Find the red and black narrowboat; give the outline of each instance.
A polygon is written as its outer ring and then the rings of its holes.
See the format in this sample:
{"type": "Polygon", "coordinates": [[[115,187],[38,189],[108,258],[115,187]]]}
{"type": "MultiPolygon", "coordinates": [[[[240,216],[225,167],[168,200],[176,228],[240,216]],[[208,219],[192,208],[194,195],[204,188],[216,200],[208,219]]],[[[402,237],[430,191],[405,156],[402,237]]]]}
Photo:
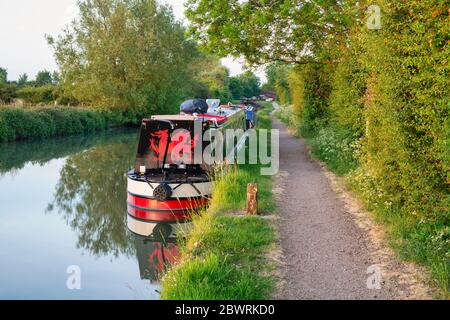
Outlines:
{"type": "MultiPolygon", "coordinates": [[[[241,105],[220,105],[220,101],[215,99],[207,101],[196,99],[184,102],[181,106],[181,113],[177,115],[156,115],[141,121],[140,137],[135,165],[133,170],[129,171],[127,175],[128,209],[128,228],[134,233],[148,237],[154,236],[168,238],[175,237],[181,226],[186,226],[194,213],[206,207],[212,191],[213,183],[210,178],[211,164],[204,161],[203,153],[210,141],[204,137],[208,132],[219,130],[223,132],[227,129],[239,129],[243,132],[252,126],[254,116],[251,109],[241,105]]],[[[245,139],[245,135],[241,135],[240,140],[245,139]]]]}

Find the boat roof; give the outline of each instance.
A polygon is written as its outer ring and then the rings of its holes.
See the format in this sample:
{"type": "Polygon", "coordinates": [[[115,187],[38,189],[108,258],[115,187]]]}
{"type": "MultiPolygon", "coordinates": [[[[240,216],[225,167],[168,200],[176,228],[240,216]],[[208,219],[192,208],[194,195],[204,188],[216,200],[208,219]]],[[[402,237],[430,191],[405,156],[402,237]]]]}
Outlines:
{"type": "Polygon", "coordinates": [[[181,113],[177,115],[155,115],[151,116],[151,120],[159,120],[182,121],[187,121],[185,120],[192,121],[197,120],[210,121],[225,122],[229,117],[238,112],[245,109],[245,105],[237,105],[230,104],[226,105],[221,105],[213,110],[209,109],[206,114],[191,114],[181,113]]]}

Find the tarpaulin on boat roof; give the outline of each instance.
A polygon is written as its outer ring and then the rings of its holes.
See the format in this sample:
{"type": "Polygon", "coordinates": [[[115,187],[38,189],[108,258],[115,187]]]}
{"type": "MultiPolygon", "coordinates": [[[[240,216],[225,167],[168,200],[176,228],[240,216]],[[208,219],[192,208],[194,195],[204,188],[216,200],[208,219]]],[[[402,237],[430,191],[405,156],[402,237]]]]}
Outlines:
{"type": "Polygon", "coordinates": [[[198,113],[202,114],[207,112],[208,108],[208,105],[205,100],[201,99],[192,99],[184,102],[180,105],[180,111],[189,114],[198,113]]]}

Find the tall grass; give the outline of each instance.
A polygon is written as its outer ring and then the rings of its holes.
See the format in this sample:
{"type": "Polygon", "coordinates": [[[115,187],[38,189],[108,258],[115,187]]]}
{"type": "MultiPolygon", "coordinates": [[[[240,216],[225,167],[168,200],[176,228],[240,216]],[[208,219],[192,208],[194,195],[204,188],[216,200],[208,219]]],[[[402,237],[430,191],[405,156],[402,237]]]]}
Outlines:
{"type": "Polygon", "coordinates": [[[30,140],[47,138],[55,136],[59,136],[90,132],[107,128],[107,119],[105,115],[99,112],[88,109],[64,107],[44,107],[22,108],[0,107],[0,142],[20,140],[30,140]]]}
{"type": "Polygon", "coordinates": [[[194,220],[194,227],[183,246],[182,255],[182,262],[171,269],[162,280],[162,299],[263,299],[268,297],[273,286],[273,279],[262,274],[262,270],[268,270],[269,266],[265,265],[264,254],[265,249],[274,239],[273,231],[267,222],[258,217],[237,217],[221,215],[209,212],[194,220]]]}

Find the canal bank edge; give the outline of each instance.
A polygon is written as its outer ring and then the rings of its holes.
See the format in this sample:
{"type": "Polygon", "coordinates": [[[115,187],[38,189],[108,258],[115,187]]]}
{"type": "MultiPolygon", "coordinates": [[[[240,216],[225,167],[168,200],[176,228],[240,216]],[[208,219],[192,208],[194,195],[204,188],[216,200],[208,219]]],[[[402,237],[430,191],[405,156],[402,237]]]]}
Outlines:
{"type": "MultiPolygon", "coordinates": [[[[193,219],[192,229],[180,243],[181,255],[177,263],[171,267],[161,280],[161,298],[173,300],[184,299],[199,299],[203,300],[226,299],[250,300],[271,298],[276,290],[277,278],[276,269],[277,265],[274,252],[278,252],[276,230],[272,222],[274,217],[272,213],[275,209],[272,191],[272,176],[260,176],[260,165],[239,165],[237,170],[229,170],[216,184],[210,206],[207,211],[193,219]],[[259,197],[261,216],[247,216],[242,213],[246,202],[246,187],[249,182],[257,182],[260,190],[259,197]]],[[[266,129],[271,128],[271,122],[270,113],[272,109],[271,103],[263,103],[264,108],[258,112],[259,128],[266,129]]]]}

